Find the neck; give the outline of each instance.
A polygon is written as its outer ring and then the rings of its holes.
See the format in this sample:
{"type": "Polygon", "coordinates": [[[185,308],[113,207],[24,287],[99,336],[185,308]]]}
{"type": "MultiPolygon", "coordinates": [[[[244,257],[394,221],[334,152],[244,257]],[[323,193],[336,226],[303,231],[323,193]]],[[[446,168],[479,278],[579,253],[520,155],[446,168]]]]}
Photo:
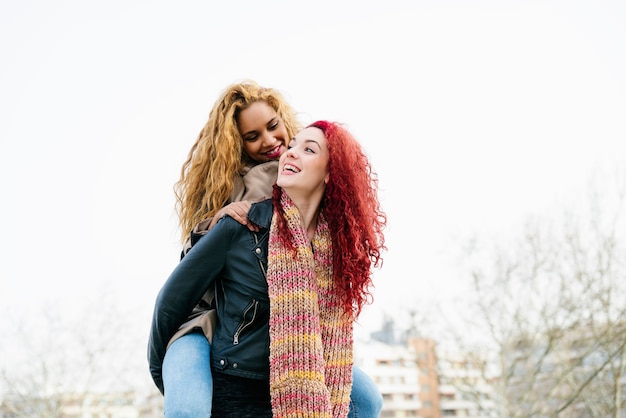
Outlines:
{"type": "Polygon", "coordinates": [[[312,239],[315,233],[318,219],[323,192],[319,193],[315,193],[304,195],[287,193],[298,209],[305,229],[309,238],[312,239]]]}

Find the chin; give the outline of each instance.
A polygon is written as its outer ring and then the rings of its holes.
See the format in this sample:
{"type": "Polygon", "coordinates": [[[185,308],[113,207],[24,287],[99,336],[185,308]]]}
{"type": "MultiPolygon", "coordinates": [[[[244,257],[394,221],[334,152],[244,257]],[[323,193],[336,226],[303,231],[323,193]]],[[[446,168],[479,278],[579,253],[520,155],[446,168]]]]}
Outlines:
{"type": "Polygon", "coordinates": [[[293,188],[294,184],[293,183],[287,180],[286,182],[285,179],[282,179],[282,181],[279,177],[276,182],[277,185],[284,190],[288,191],[288,190],[293,188]]]}

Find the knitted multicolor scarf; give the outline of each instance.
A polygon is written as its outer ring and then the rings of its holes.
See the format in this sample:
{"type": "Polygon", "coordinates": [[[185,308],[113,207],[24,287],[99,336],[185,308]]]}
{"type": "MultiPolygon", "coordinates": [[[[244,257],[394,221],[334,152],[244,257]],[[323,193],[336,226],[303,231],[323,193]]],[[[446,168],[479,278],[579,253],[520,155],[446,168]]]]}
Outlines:
{"type": "Polygon", "coordinates": [[[334,287],[333,278],[331,237],[326,219],[320,214],[313,241],[309,241],[298,210],[288,196],[283,192],[281,198],[284,214],[275,211],[270,230],[267,279],[270,299],[270,393],[274,417],[344,417],[348,414],[352,379],[353,349],[353,319],[346,313],[334,287]],[[276,217],[284,215],[293,236],[293,245],[297,250],[297,255],[279,241],[276,217]]]}

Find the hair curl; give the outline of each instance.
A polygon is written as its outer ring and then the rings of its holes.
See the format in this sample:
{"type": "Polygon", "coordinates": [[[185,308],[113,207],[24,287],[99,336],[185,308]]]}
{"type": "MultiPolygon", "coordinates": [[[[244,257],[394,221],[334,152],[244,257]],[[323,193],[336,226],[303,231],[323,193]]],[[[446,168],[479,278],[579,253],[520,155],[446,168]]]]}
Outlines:
{"type": "MultiPolygon", "coordinates": [[[[372,301],[372,267],[382,266],[382,251],[386,250],[383,231],[387,221],[386,214],[382,211],[378,196],[378,177],[359,143],[347,129],[339,123],[320,120],[307,125],[322,130],[328,142],[329,156],[329,178],[321,205],[323,214],[328,223],[332,239],[333,267],[335,282],[338,290],[342,295],[345,309],[356,317],[360,314],[364,305],[372,301]]],[[[281,216],[278,220],[279,233],[283,242],[291,246],[290,232],[284,220],[281,216]]],[[[282,214],[280,200],[280,188],[274,185],[273,202],[282,214]]]]}
{"type": "Polygon", "coordinates": [[[293,137],[300,127],[295,110],[291,107],[277,90],[260,86],[251,79],[227,87],[216,102],[209,114],[209,118],[191,149],[185,162],[182,167],[179,181],[175,183],[176,208],[181,228],[181,242],[185,241],[196,224],[211,217],[227,203],[234,186],[234,179],[247,159],[243,149],[243,140],[237,126],[237,118],[241,111],[258,101],[264,101],[274,109],[285,125],[289,138],[293,137]]]}

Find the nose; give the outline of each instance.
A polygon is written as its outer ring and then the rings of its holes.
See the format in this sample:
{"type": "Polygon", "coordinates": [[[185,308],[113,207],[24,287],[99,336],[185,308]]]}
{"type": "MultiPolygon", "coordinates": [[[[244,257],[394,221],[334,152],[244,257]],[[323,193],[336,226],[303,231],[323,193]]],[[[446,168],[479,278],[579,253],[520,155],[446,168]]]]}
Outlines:
{"type": "Polygon", "coordinates": [[[269,132],[265,131],[262,137],[263,145],[266,146],[273,146],[275,142],[275,140],[273,136],[269,132]]]}
{"type": "Polygon", "coordinates": [[[296,158],[296,155],[295,148],[291,147],[293,148],[287,148],[286,153],[285,151],[285,156],[291,158],[296,158]]]}

